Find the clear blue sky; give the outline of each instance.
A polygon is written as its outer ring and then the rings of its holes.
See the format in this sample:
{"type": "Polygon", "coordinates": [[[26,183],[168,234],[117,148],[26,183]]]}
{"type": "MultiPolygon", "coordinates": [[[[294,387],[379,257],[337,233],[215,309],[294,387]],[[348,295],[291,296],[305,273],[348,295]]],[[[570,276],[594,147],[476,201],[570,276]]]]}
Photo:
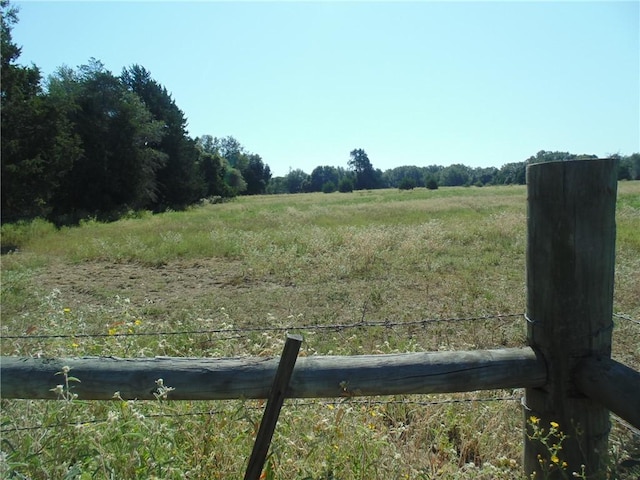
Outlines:
{"type": "Polygon", "coordinates": [[[142,64],[171,94],[188,119],[189,135],[235,136],[250,152],[260,154],[275,175],[285,175],[291,167],[309,173],[318,165],[347,166],[350,151],[358,147],[366,150],[374,167],[384,170],[403,165],[445,165],[496,166],[524,160],[542,149],[601,155],[616,153],[625,155],[640,151],[640,2],[279,2],[49,2],[17,1],[19,21],[13,32],[14,41],[23,47],[19,64],[35,63],[46,77],[62,65],[76,67],[95,57],[116,75],[132,64],[142,64]]]}

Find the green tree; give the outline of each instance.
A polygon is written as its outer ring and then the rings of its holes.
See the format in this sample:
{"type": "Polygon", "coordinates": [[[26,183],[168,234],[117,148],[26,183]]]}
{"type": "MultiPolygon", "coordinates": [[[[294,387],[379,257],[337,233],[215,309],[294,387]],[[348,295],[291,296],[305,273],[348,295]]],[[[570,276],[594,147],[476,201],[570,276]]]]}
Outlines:
{"type": "Polygon", "coordinates": [[[242,174],[247,184],[246,194],[251,195],[260,194],[264,194],[267,186],[271,177],[270,167],[264,163],[259,155],[255,154],[251,154],[247,156],[247,161],[242,172],[242,174]]]}
{"type": "Polygon", "coordinates": [[[348,162],[348,165],[355,174],[354,188],[357,190],[366,189],[374,189],[379,187],[381,172],[376,172],[373,167],[366,153],[363,149],[355,149],[350,152],[350,158],[348,162]]]}
{"type": "Polygon", "coordinates": [[[309,175],[300,169],[290,169],[286,177],[287,193],[299,193],[308,192],[310,187],[310,180],[309,175]]]}
{"type": "Polygon", "coordinates": [[[227,169],[226,161],[220,155],[214,144],[212,135],[204,135],[196,139],[196,143],[201,152],[199,162],[202,177],[205,183],[205,189],[204,196],[209,197],[217,196],[224,197],[229,197],[233,195],[231,188],[225,183],[225,176],[227,169]]]}
{"type": "Polygon", "coordinates": [[[448,186],[461,186],[470,184],[471,174],[469,167],[461,164],[456,164],[443,168],[440,174],[440,178],[439,185],[448,186]]]}
{"type": "Polygon", "coordinates": [[[438,189],[438,184],[436,178],[431,174],[426,174],[425,177],[425,184],[426,188],[430,190],[434,190],[438,189]]]}
{"type": "Polygon", "coordinates": [[[478,167],[473,169],[471,173],[472,179],[472,183],[479,185],[488,185],[493,183],[495,177],[498,172],[498,169],[493,167],[484,168],[478,167]]]}
{"type": "Polygon", "coordinates": [[[345,176],[340,179],[338,186],[338,191],[342,193],[346,193],[351,192],[354,190],[354,183],[352,177],[348,176],[345,176]]]}
{"type": "Polygon", "coordinates": [[[336,167],[328,166],[317,166],[312,172],[310,178],[310,191],[315,192],[320,191],[324,191],[324,184],[331,183],[335,186],[339,183],[340,177],[340,171],[336,167]]]}
{"type": "Polygon", "coordinates": [[[384,172],[383,177],[383,182],[390,187],[399,188],[401,183],[405,178],[413,180],[415,186],[424,186],[424,176],[425,174],[424,169],[416,166],[399,166],[384,172]]]}
{"type": "Polygon", "coordinates": [[[68,68],[62,68],[49,81],[49,95],[59,102],[68,105],[68,118],[81,142],[82,152],[64,179],[54,199],[54,217],[74,220],[89,214],[111,219],[124,209],[148,208],[156,201],[158,189],[155,173],[165,164],[166,156],[156,148],[162,138],[164,131],[162,122],[156,121],[138,96],[124,87],[119,79],[106,70],[101,62],[91,58],[89,64],[81,66],[77,73],[68,68]]]}
{"type": "Polygon", "coordinates": [[[42,90],[40,71],[36,66],[22,67],[16,63],[22,50],[12,40],[12,29],[18,20],[18,10],[5,0],[0,2],[1,49],[0,82],[1,119],[0,144],[2,161],[1,178],[1,196],[2,222],[48,215],[51,210],[51,200],[59,186],[62,179],[81,152],[79,139],[74,135],[61,105],[49,98],[42,90]]]}
{"type": "Polygon", "coordinates": [[[508,184],[524,185],[526,182],[526,170],[527,162],[513,162],[505,164],[501,167],[495,177],[495,184],[508,184]]]}
{"type": "Polygon", "coordinates": [[[272,177],[269,182],[266,189],[266,193],[271,194],[283,194],[288,193],[287,181],[287,177],[283,176],[279,176],[277,177],[272,177]]]}
{"type": "Polygon", "coordinates": [[[640,153],[635,153],[625,157],[621,160],[628,163],[632,181],[633,180],[640,180],[640,153]]]}
{"type": "Polygon", "coordinates": [[[235,169],[240,172],[246,185],[246,189],[242,192],[249,195],[266,193],[269,182],[271,178],[271,172],[269,166],[264,163],[260,155],[248,152],[237,139],[231,136],[220,138],[213,138],[211,147],[223,158],[225,159],[228,169],[235,169]]]}
{"type": "Polygon", "coordinates": [[[331,181],[327,181],[322,187],[322,192],[325,193],[331,193],[335,192],[337,188],[335,184],[331,181]]]}
{"type": "Polygon", "coordinates": [[[122,83],[130,91],[139,96],[151,113],[154,119],[163,124],[163,136],[157,148],[166,155],[166,161],[163,167],[157,171],[156,176],[158,187],[158,196],[155,204],[157,211],[166,208],[182,208],[194,203],[204,195],[207,190],[199,162],[200,158],[200,152],[195,141],[189,137],[186,129],[187,121],[186,116],[178,107],[166,88],[161,85],[152,78],[150,72],[138,64],[124,69],[120,77],[122,83]]]}
{"type": "Polygon", "coordinates": [[[236,196],[241,194],[245,192],[247,188],[247,185],[241,172],[237,168],[228,167],[225,172],[225,182],[229,187],[231,192],[231,196],[236,196]]]}
{"type": "Polygon", "coordinates": [[[416,181],[411,177],[407,176],[402,179],[397,187],[401,190],[413,190],[416,186],[416,181]]]}

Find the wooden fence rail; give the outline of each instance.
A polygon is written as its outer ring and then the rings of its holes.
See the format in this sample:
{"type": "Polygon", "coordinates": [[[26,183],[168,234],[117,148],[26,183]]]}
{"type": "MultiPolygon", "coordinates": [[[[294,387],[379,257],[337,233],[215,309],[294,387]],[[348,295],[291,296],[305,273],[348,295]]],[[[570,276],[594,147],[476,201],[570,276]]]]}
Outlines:
{"type": "MultiPolygon", "coordinates": [[[[588,478],[605,478],[611,410],[640,429],[640,373],[611,359],[615,246],[615,210],[617,187],[617,161],[606,159],[531,164],[527,170],[528,197],[527,286],[527,348],[513,349],[331,357],[299,357],[286,391],[289,397],[328,397],[439,393],[525,387],[523,403],[525,431],[532,433],[532,417],[541,427],[557,424],[566,436],[561,450],[568,472],[584,472],[588,478]]],[[[279,359],[245,358],[221,359],[193,358],[84,358],[50,359],[2,357],[0,365],[0,391],[3,398],[56,398],[50,390],[61,381],[55,374],[67,365],[81,381],[73,386],[81,399],[110,399],[117,390],[122,398],[154,399],[155,381],[162,377],[164,385],[176,388],[169,394],[172,399],[206,400],[211,399],[267,398],[279,359]]],[[[538,478],[563,478],[567,473],[560,468],[544,472],[553,460],[549,450],[531,435],[524,435],[524,466],[527,479],[534,472],[538,478]]]]}
{"type": "MultiPolygon", "coordinates": [[[[267,398],[278,364],[278,358],[175,358],[165,357],[128,359],[109,357],[54,359],[3,357],[1,361],[1,390],[3,398],[55,399],[56,395],[50,389],[61,383],[61,377],[55,374],[65,366],[71,367],[71,374],[82,381],[72,383],[74,393],[84,400],[109,400],[117,390],[124,399],[154,399],[155,381],[162,377],[164,385],[175,388],[168,397],[175,400],[210,400],[267,398]]],[[[546,363],[530,347],[495,350],[347,356],[319,356],[299,358],[289,384],[288,398],[315,398],[439,393],[522,387],[540,387],[546,383],[546,363]]]]}

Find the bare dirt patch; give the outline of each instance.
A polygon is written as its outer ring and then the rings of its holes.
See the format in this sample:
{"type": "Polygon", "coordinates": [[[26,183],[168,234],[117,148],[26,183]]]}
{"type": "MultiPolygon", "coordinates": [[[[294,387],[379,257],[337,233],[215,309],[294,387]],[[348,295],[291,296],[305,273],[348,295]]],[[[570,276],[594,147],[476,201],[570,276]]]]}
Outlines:
{"type": "Polygon", "coordinates": [[[48,292],[57,289],[66,305],[71,308],[97,309],[111,302],[117,297],[129,299],[133,305],[146,305],[150,314],[165,316],[170,312],[182,311],[200,307],[206,310],[216,309],[230,302],[235,303],[250,292],[260,293],[268,299],[279,290],[290,290],[289,286],[279,284],[269,279],[263,279],[253,276],[250,269],[243,268],[241,262],[216,259],[192,261],[176,261],[159,267],[122,263],[88,262],[75,265],[63,264],[52,265],[34,276],[33,281],[39,291],[48,292]]]}

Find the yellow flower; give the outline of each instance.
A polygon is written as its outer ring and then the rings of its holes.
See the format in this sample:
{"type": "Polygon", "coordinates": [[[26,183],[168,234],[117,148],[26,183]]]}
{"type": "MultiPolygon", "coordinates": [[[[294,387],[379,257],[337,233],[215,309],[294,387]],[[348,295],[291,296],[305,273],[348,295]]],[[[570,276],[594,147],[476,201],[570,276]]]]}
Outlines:
{"type": "Polygon", "coordinates": [[[551,421],[550,424],[552,428],[557,429],[559,428],[559,424],[557,422],[553,421],[551,421]]]}
{"type": "Polygon", "coordinates": [[[74,348],[78,348],[79,346],[79,344],[75,342],[74,342],[70,345],[74,348]]]}
{"type": "Polygon", "coordinates": [[[559,459],[556,454],[555,456],[555,454],[551,456],[551,460],[554,464],[558,464],[560,460],[559,459]]]}
{"type": "Polygon", "coordinates": [[[71,311],[71,309],[67,307],[65,307],[64,309],[63,307],[63,312],[66,313],[70,313],[71,311]]]}
{"type": "Polygon", "coordinates": [[[108,335],[114,335],[118,333],[118,330],[115,328],[109,328],[108,331],[108,335]]]}
{"type": "Polygon", "coordinates": [[[533,424],[538,424],[539,422],[539,418],[533,415],[529,417],[530,422],[533,424]]]}
{"type": "Polygon", "coordinates": [[[134,323],[137,327],[138,326],[142,324],[142,320],[140,319],[136,319],[134,323]]]}

